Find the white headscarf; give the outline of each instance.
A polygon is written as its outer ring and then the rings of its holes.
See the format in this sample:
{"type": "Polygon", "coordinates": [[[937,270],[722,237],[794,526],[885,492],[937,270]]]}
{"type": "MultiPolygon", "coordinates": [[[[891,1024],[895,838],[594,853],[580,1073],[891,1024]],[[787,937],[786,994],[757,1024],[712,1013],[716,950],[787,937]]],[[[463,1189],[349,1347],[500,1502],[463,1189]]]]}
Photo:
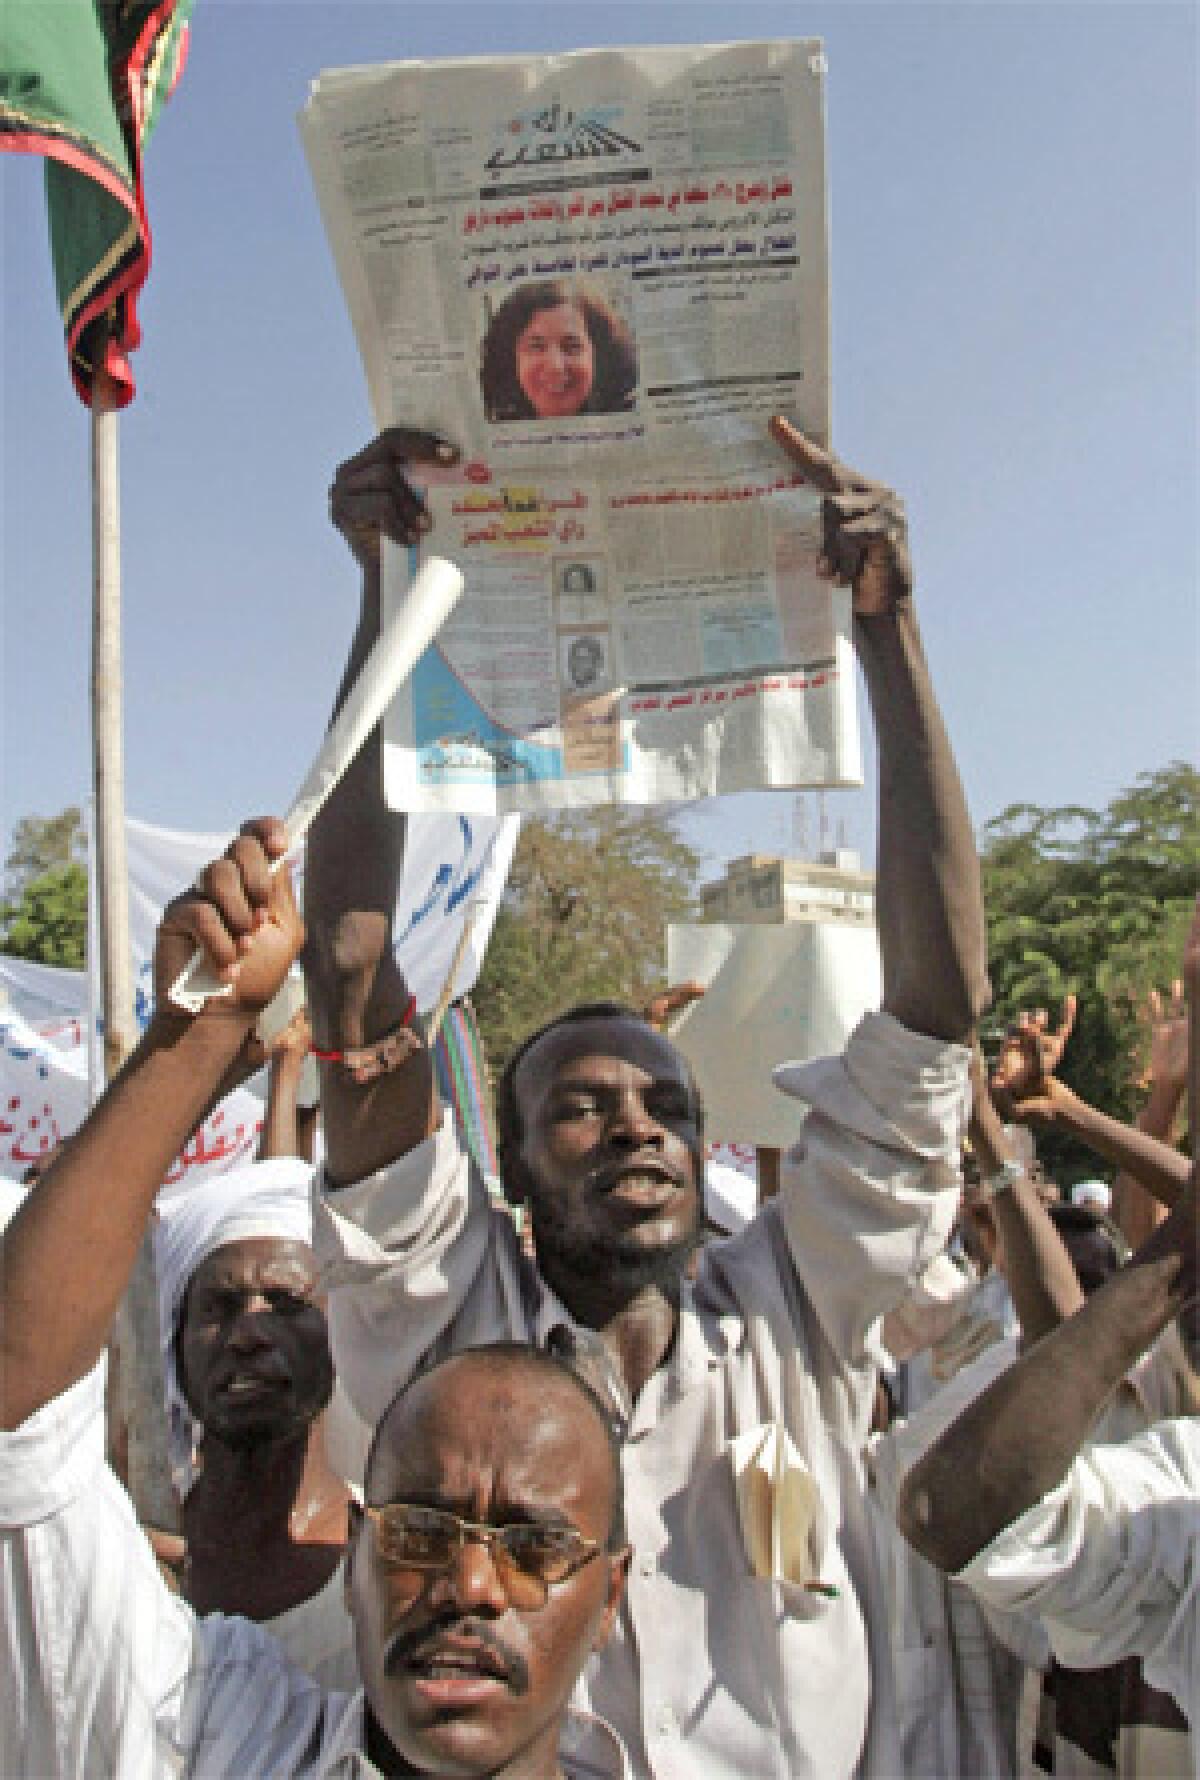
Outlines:
{"type": "Polygon", "coordinates": [[[228,1243],[266,1237],[312,1244],[311,1165],[296,1157],[254,1163],[213,1177],[191,1190],[165,1197],[159,1203],[154,1235],[168,1432],[168,1449],[173,1483],[181,1500],[194,1484],[200,1430],[184,1399],[175,1364],[175,1342],[186,1289],[193,1274],[207,1257],[228,1243]]]}

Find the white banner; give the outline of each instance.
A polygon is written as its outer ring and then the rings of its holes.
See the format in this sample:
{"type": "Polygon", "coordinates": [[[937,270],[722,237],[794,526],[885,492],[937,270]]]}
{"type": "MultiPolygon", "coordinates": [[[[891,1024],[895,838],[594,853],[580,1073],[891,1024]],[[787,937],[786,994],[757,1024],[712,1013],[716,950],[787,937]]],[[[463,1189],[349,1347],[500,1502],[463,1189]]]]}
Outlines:
{"type": "MultiPolygon", "coordinates": [[[[11,1007],[0,1012],[0,1173],[18,1179],[77,1129],[87,1112],[89,1102],[85,1017],[65,1017],[36,1026],[11,1007]]],[[[184,1184],[188,1187],[253,1158],[262,1122],[263,1101],[245,1087],[226,1098],[198,1130],[168,1172],[163,1185],[168,1192],[184,1184]]],[[[40,968],[4,958],[1,975],[7,990],[21,993],[21,977],[40,968]]]]}
{"type": "MultiPolygon", "coordinates": [[[[452,984],[455,998],[470,991],[480,970],[519,832],[519,818],[488,819],[419,814],[409,818],[405,868],[395,916],[395,953],[423,1013],[432,1010],[442,991],[467,919],[471,929],[452,984]]],[[[86,973],[35,964],[0,954],[0,1171],[16,1176],[79,1126],[88,1106],[87,1056],[88,990],[86,973]]],[[[138,1023],[144,1027],[151,1014],[153,943],[161,911],[169,900],[192,883],[201,867],[224,851],[231,836],[169,830],[130,818],[127,827],[131,944],[138,1023]]],[[[224,1102],[197,1133],[168,1176],[166,1185],[195,1181],[252,1158],[263,1111],[261,1098],[244,1088],[224,1102]]],[[[303,857],[295,872],[302,895],[303,857]]]]}
{"type": "MultiPolygon", "coordinates": [[[[828,269],[821,44],[812,41],[596,51],[326,71],[315,84],[300,127],[379,422],[439,429],[463,450],[459,468],[429,474],[430,545],[463,569],[467,594],[392,706],[385,728],[385,791],[397,809],[538,809],[689,798],[754,787],[861,782],[848,597],[816,576],[820,502],[766,436],[769,416],[783,410],[823,443],[829,435],[828,269]]],[[[405,565],[392,556],[384,582],[389,607],[404,582],[405,565]]]]}
{"type": "Polygon", "coordinates": [[[668,926],[668,982],[696,979],[706,985],[705,996],[687,1008],[670,1030],[672,1040],[693,1067],[705,1105],[707,1135],[716,1143],[786,1148],[796,1140],[805,1115],[803,1106],[774,1087],[771,1071],[779,1064],[839,1054],[861,1014],[879,1005],[882,981],[875,928],[828,922],[796,922],[776,925],[681,924],[668,926]]]}
{"type": "MultiPolygon", "coordinates": [[[[409,818],[405,867],[395,915],[395,954],[422,1012],[431,1011],[440,996],[469,912],[472,926],[453,983],[453,999],[471,991],[480,970],[519,832],[519,818],[418,815],[409,818]]],[[[191,884],[202,866],[223,852],[232,837],[227,833],[196,833],[166,829],[130,818],[127,822],[130,932],[138,1023],[144,1027],[151,1013],[153,941],[165,904],[191,884]]],[[[87,1006],[86,973],[51,968],[0,955],[0,983],[12,1005],[34,1024],[61,1014],[82,1016],[87,1006]]],[[[303,854],[294,867],[298,896],[302,896],[303,854]]]]}

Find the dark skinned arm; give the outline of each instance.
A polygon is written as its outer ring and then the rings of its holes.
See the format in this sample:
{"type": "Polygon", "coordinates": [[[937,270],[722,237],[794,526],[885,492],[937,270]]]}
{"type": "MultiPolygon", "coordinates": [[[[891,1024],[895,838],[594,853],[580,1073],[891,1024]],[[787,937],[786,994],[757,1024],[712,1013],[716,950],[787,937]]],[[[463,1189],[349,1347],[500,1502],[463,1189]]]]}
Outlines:
{"type": "Polygon", "coordinates": [[[1196,1291],[1197,1195],[1195,1177],[1174,1211],[1134,1259],[1061,1326],[1039,1342],[985,1390],[908,1473],[900,1494],[897,1517],[902,1533],[923,1556],[946,1572],[957,1573],[1013,1521],[1061,1482],[1101,1411],[1130,1368],[1194,1296],[1196,1291]]]}
{"type": "MultiPolygon", "coordinates": [[[[1062,1326],[1039,1343],[975,1400],[910,1471],[899,1494],[898,1519],[902,1532],[922,1554],[946,1572],[957,1573],[1020,1516],[1061,1482],[1104,1406],[1132,1366],[1177,1315],[1195,1305],[1200,1284],[1200,1197],[1195,1163],[1187,1187],[1169,1215],[1127,1265],[1062,1326]]],[[[1184,959],[1190,1002],[1191,1041],[1190,1086],[1193,1122],[1200,1106],[1197,1049],[1200,972],[1200,902],[1184,959]]]]}
{"type": "Polygon", "coordinates": [[[1067,995],[1058,1027],[1051,1027],[1045,1010],[1023,1013],[1004,1041],[992,1079],[992,1091],[1002,1112],[1024,1123],[1061,1128],[1130,1176],[1166,1207],[1174,1205],[1188,1182],[1189,1161],[1155,1136],[1101,1113],[1064,1084],[1056,1074],[1075,1020],[1076,997],[1067,995]]]}
{"type": "MultiPolygon", "coordinates": [[[[304,955],[307,999],[316,1047],[323,1050],[359,1049],[398,1027],[409,1004],[409,989],[393,955],[392,921],[404,855],[405,818],[388,810],[383,797],[381,734],[375,730],[315,820],[308,840],[305,883],[305,917],[309,936],[304,955]]],[[[392,428],[338,468],[330,493],[331,517],[351,546],[363,574],[360,615],[334,708],[336,716],[380,631],[383,537],[410,547],[429,531],[429,515],[405,476],[409,464],[448,464],[458,456],[451,446],[431,435],[392,428]]],[[[437,1101],[430,1055],[422,1045],[400,1068],[364,1083],[339,1064],[321,1063],[321,1098],[328,1184],[343,1185],[358,1180],[413,1148],[436,1128],[437,1101]]]]}
{"type": "Polygon", "coordinates": [[[201,888],[175,901],[165,913],[156,945],[156,1013],[143,1039],[89,1116],[31,1192],[0,1239],[0,1271],[4,1280],[4,1313],[0,1323],[0,1426],[11,1431],[89,1371],[104,1347],[118,1302],[126,1288],[156,1192],[166,1172],[227,1072],[233,1068],[263,1007],[272,999],[298,949],[303,932],[286,870],[272,876],[268,866],[287,846],[281,823],[263,823],[240,835],[224,858],[205,869],[201,888]],[[230,996],[213,1000],[193,1019],[169,1008],[165,993],[199,944],[232,985],[230,996]]]}
{"type": "MultiPolygon", "coordinates": [[[[1137,1131],[1171,1145],[1177,1114],[1185,1095],[1188,1058],[1188,1033],[1186,1003],[1181,980],[1174,982],[1165,1003],[1157,991],[1150,991],[1146,1008],[1150,1030],[1150,1053],[1146,1078],[1140,1085],[1147,1089],[1147,1099],[1134,1120],[1137,1131]]],[[[1123,1168],[1112,1185],[1112,1216],[1131,1247],[1139,1247],[1164,1215],[1162,1202],[1150,1194],[1135,1176],[1123,1168]]]]}
{"type": "Polygon", "coordinates": [[[903,506],[892,491],[857,474],[776,416],[770,428],[798,470],[823,494],[823,566],[829,577],[853,589],[855,643],[868,687],[879,749],[879,804],[876,915],[883,967],[884,1009],[912,1031],[965,1043],[989,1000],[979,867],[966,802],[928,672],[912,602],[912,576],[903,506]]]}
{"type": "Polygon", "coordinates": [[[311,1036],[306,1013],[301,1008],[267,1049],[268,1085],[263,1124],[258,1151],[258,1160],[294,1157],[312,1161],[316,1116],[315,1109],[298,1106],[299,1087],[311,1044],[311,1036]]]}
{"type": "MultiPolygon", "coordinates": [[[[1086,1299],[1069,1255],[1032,1182],[1023,1175],[1011,1187],[993,1196],[989,1204],[1000,1239],[1004,1273],[1026,1346],[1036,1342],[1081,1308],[1086,1299]]],[[[976,1052],[972,1072],[972,1109],[969,1136],[984,1179],[994,1176],[1015,1155],[989,1093],[982,1065],[976,1052]]]]}

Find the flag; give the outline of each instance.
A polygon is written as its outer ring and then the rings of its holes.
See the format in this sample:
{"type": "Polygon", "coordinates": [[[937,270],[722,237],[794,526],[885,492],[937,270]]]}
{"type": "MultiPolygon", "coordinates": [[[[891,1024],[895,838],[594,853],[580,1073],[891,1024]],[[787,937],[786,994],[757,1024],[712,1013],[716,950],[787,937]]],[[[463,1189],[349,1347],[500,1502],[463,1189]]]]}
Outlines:
{"type": "Polygon", "coordinates": [[[142,154],[163,104],[183,71],[191,0],[2,0],[0,7],[0,149],[46,157],[46,193],[53,268],[72,378],[82,400],[89,406],[96,370],[105,369],[114,382],[116,406],[125,407],[135,394],[127,355],[141,342],[136,306],[150,266],[151,246],[142,182],[142,154]]]}

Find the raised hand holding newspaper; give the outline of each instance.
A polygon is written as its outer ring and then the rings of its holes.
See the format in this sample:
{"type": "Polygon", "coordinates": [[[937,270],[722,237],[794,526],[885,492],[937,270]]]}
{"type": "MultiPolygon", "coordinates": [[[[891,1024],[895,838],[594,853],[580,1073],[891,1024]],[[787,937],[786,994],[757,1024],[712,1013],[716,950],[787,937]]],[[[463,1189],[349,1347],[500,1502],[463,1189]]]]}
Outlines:
{"type": "Polygon", "coordinates": [[[471,592],[390,709],[384,728],[384,794],[394,809],[497,812],[688,799],[748,788],[861,783],[848,598],[817,575],[821,501],[768,434],[769,417],[782,412],[818,443],[829,440],[829,339],[823,48],[808,40],[617,49],[363,67],[322,72],[299,122],[319,203],[361,352],[377,425],[418,427],[454,441],[457,463],[421,478],[435,545],[462,565],[471,592]]]}
{"type": "MultiPolygon", "coordinates": [[[[426,559],[372,649],[355,684],[331,726],[284,820],[290,848],[295,848],[393,698],[460,598],[465,582],[454,564],[438,556],[426,559]]],[[[185,1012],[197,1014],[209,998],[231,992],[213,972],[199,949],[170,989],[170,1001],[185,1012]]]]}

